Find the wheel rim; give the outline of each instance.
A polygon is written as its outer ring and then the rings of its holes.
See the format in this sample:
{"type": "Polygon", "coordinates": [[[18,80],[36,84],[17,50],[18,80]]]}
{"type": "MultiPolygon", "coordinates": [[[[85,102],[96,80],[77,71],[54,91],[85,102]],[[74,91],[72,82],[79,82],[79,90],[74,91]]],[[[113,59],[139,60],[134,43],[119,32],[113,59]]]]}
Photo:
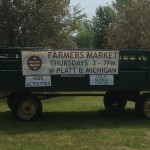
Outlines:
{"type": "Polygon", "coordinates": [[[27,101],[24,101],[20,104],[19,109],[19,113],[22,118],[24,118],[28,119],[29,117],[29,119],[35,115],[37,110],[36,107],[35,103],[34,102],[30,100],[25,100],[27,101]]]}
{"type": "Polygon", "coordinates": [[[114,108],[117,107],[119,107],[119,103],[115,102],[113,102],[112,105],[114,108]]]}
{"type": "Polygon", "coordinates": [[[150,117],[150,99],[148,100],[146,100],[144,104],[144,114],[148,117],[150,117]]]}

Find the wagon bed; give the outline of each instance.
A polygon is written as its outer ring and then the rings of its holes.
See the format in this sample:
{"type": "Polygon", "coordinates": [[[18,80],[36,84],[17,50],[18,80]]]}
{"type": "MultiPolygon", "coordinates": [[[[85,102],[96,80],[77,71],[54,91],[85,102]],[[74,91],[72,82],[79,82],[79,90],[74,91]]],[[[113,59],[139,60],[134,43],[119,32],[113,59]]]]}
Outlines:
{"type": "MultiPolygon", "coordinates": [[[[99,84],[91,85],[90,82],[91,74],[60,74],[50,75],[51,84],[50,86],[26,87],[26,76],[23,75],[22,58],[22,51],[27,51],[31,52],[38,51],[49,51],[48,49],[42,48],[0,48],[0,90],[9,92],[8,99],[8,104],[17,118],[23,120],[33,120],[38,118],[42,110],[41,102],[38,97],[42,95],[54,96],[59,94],[57,93],[68,92],[72,92],[64,95],[70,95],[74,92],[81,92],[78,94],[73,94],[75,95],[104,95],[104,104],[107,110],[113,110],[115,109],[122,110],[125,106],[127,100],[134,101],[135,105],[136,114],[144,116],[150,116],[149,92],[143,92],[144,91],[150,91],[150,50],[119,50],[119,56],[118,60],[119,62],[118,69],[118,73],[113,75],[113,84],[107,84],[97,85],[99,84]],[[24,107],[23,114],[20,110],[20,106],[24,107]],[[102,94],[99,91],[107,91],[102,94]],[[89,93],[85,94],[85,91],[89,93]],[[142,92],[144,94],[139,94],[142,92]],[[28,101],[30,103],[25,103],[28,101]]],[[[77,50],[71,50],[74,51],[79,51],[77,50]]],[[[88,51],[87,49],[83,51],[88,51]]],[[[102,49],[98,51],[103,51],[102,49]]],[[[105,76],[107,77],[107,72],[105,76]]]]}

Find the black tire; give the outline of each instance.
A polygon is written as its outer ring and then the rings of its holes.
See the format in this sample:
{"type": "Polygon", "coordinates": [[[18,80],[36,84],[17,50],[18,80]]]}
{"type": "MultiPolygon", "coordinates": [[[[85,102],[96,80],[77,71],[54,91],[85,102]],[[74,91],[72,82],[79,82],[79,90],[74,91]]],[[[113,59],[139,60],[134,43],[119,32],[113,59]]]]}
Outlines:
{"type": "Polygon", "coordinates": [[[150,95],[148,94],[144,94],[140,96],[139,97],[136,101],[135,104],[135,112],[137,116],[141,117],[145,117],[150,118],[150,95]]]}
{"type": "Polygon", "coordinates": [[[29,96],[21,96],[17,97],[13,104],[12,105],[12,111],[14,115],[17,119],[18,120],[30,121],[33,120],[38,120],[41,115],[42,111],[42,104],[40,100],[35,96],[31,95],[27,95],[29,96]]]}
{"type": "Polygon", "coordinates": [[[126,105],[127,101],[126,99],[122,99],[122,98],[109,95],[106,94],[104,97],[104,105],[106,109],[106,110],[111,111],[123,111],[126,105]]]}
{"type": "Polygon", "coordinates": [[[10,109],[12,109],[12,105],[14,101],[18,95],[17,96],[17,92],[13,92],[9,94],[7,98],[7,104],[10,109]]]}

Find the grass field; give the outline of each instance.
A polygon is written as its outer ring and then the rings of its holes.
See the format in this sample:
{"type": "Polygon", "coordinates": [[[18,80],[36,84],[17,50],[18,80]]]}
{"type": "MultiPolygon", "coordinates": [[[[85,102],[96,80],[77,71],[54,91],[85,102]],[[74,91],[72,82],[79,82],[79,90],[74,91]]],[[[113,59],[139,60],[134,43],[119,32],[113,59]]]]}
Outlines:
{"type": "Polygon", "coordinates": [[[150,119],[142,119],[135,117],[134,110],[134,103],[128,103],[125,111],[119,114],[117,113],[110,113],[106,112],[103,106],[103,102],[101,97],[75,97],[56,97],[49,100],[43,101],[43,113],[39,121],[31,122],[26,122],[16,121],[7,106],[6,101],[2,100],[0,102],[0,150],[150,150],[150,119]]]}

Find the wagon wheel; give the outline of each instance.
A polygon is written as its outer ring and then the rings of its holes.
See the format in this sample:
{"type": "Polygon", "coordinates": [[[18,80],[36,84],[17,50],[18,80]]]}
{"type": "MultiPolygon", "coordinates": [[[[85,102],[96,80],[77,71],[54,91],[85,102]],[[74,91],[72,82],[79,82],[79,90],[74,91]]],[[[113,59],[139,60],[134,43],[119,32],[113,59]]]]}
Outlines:
{"type": "Polygon", "coordinates": [[[106,110],[111,111],[123,111],[126,105],[127,101],[126,99],[123,99],[120,97],[111,96],[106,94],[104,97],[104,105],[106,109],[106,110]]]}
{"type": "Polygon", "coordinates": [[[12,111],[15,116],[18,120],[24,120],[28,121],[33,120],[37,120],[40,116],[42,112],[42,104],[40,100],[36,97],[32,95],[27,95],[29,96],[21,96],[17,97],[13,104],[12,105],[12,111]]]}
{"type": "Polygon", "coordinates": [[[135,104],[135,109],[136,115],[144,117],[146,117],[150,118],[150,95],[148,94],[144,94],[140,96],[137,100],[135,104]]]}

